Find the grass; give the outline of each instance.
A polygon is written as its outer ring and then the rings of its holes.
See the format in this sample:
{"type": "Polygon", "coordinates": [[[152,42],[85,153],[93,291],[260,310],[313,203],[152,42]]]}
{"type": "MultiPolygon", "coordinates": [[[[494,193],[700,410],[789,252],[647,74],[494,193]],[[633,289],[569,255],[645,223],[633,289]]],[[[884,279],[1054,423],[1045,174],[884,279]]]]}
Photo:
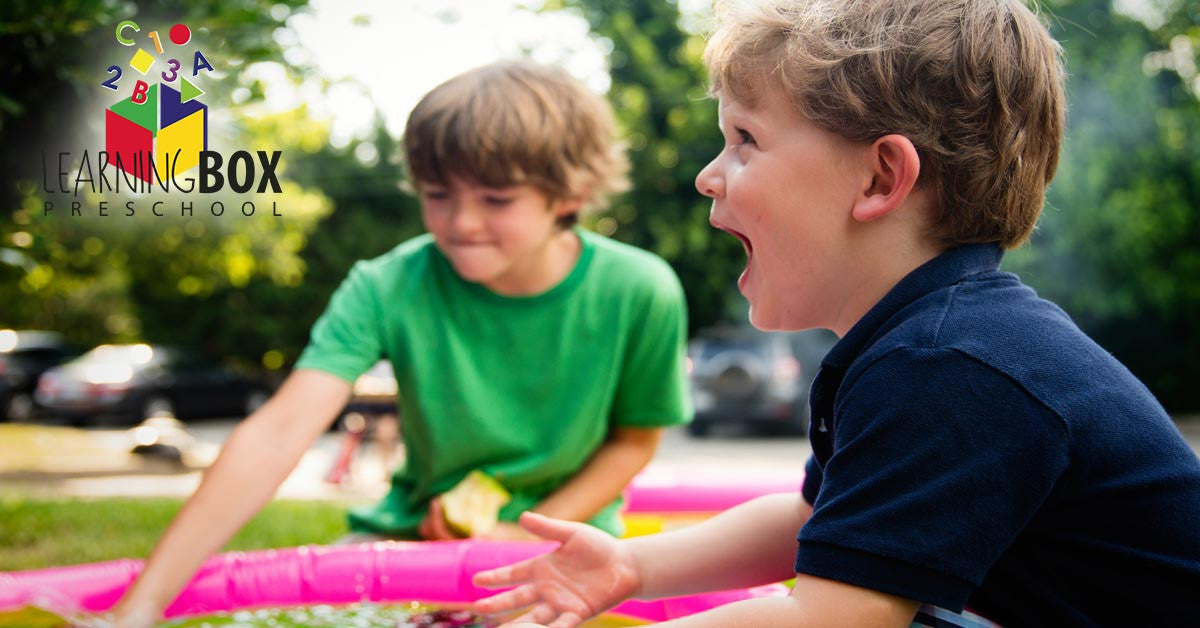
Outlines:
{"type": "MultiPolygon", "coordinates": [[[[145,558],[183,503],[180,499],[158,498],[52,499],[13,494],[0,495],[0,571],[25,570],[126,558],[145,558]]],[[[273,501],[249,522],[225,547],[225,551],[262,549],[332,542],[347,532],[345,504],[311,501],[273,501]]]]}

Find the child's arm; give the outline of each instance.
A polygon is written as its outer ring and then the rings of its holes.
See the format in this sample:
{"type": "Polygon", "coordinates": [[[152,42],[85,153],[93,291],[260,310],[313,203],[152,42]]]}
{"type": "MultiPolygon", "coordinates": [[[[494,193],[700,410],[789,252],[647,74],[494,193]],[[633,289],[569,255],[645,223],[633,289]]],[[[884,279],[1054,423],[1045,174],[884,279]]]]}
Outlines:
{"type": "Polygon", "coordinates": [[[659,624],[665,628],[756,628],[762,626],[868,626],[874,628],[904,628],[911,625],[919,604],[913,601],[836,581],[799,574],[789,596],[753,599],[722,606],[710,611],[659,624]]]}
{"type": "Polygon", "coordinates": [[[350,397],[352,386],[341,378],[319,371],[302,369],[291,374],[273,397],[238,426],[224,446],[195,493],[184,505],[159,541],[141,574],[115,609],[116,625],[130,628],[154,625],[207,557],[221,548],[233,534],[268,501],[305,452],[327,428],[350,397]]]}
{"type": "Polygon", "coordinates": [[[480,611],[492,612],[529,604],[533,598],[591,614],[598,613],[630,596],[657,598],[764,584],[792,578],[797,532],[811,514],[811,508],[798,493],[764,496],[736,507],[700,524],[662,534],[619,540],[585,524],[563,522],[528,513],[522,516],[521,526],[542,537],[564,543],[555,553],[476,575],[476,583],[495,587],[528,583],[479,603],[480,611]],[[580,599],[554,602],[554,590],[561,585],[580,599]]]}
{"type": "Polygon", "coordinates": [[[615,426],[608,441],[597,450],[583,467],[569,480],[535,506],[532,510],[551,517],[573,521],[586,521],[597,513],[619,496],[633,478],[652,459],[662,435],[662,428],[640,428],[615,426]]]}
{"type": "MultiPolygon", "coordinates": [[[[763,584],[792,577],[797,533],[813,511],[798,493],[768,496],[748,502],[698,525],[668,533],[619,541],[583,524],[556,521],[530,514],[522,517],[521,525],[545,538],[562,542],[561,548],[551,554],[476,575],[476,583],[485,586],[520,586],[475,604],[481,612],[494,612],[530,605],[531,609],[516,621],[534,621],[568,628],[617,604],[627,597],[656,598],[763,584]]],[[[916,612],[917,603],[835,581],[800,575],[790,597],[746,601],[666,624],[682,628],[706,626],[821,625],[907,626],[916,612]]]]}

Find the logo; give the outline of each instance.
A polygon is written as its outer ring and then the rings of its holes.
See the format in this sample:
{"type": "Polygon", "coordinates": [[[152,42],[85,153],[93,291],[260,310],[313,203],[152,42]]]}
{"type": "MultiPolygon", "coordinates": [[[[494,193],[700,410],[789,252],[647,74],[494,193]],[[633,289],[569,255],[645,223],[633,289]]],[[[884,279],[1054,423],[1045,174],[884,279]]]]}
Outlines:
{"type": "MultiPolygon", "coordinates": [[[[126,96],[107,107],[104,114],[105,147],[93,160],[87,149],[82,153],[77,168],[70,165],[73,161],[71,152],[59,152],[56,171],[43,153],[43,188],[47,194],[64,193],[79,197],[82,190],[97,194],[171,192],[212,194],[228,189],[235,193],[283,193],[276,173],[282,151],[235,151],[227,158],[210,147],[210,108],[201,98],[207,93],[200,86],[215,67],[196,45],[187,48],[194,34],[187,24],[177,22],[168,29],[165,41],[158,30],[146,32],[134,20],[125,20],[116,25],[114,33],[117,43],[132,50],[127,65],[110,65],[100,86],[126,96]],[[70,185],[70,172],[74,170],[74,185],[70,185]]],[[[208,212],[217,217],[224,213],[224,201],[213,201],[208,212]]],[[[193,216],[193,202],[180,202],[180,215],[193,216]]],[[[241,203],[241,214],[249,216],[255,212],[253,200],[241,203]]],[[[149,207],[151,214],[162,216],[163,201],[154,201],[149,207]]],[[[82,201],[70,202],[71,216],[82,215],[82,201]]],[[[127,217],[136,214],[136,201],[124,202],[127,217]]],[[[109,216],[107,199],[96,206],[100,216],[109,216]]],[[[43,211],[45,216],[54,211],[55,202],[47,199],[43,211]]],[[[280,216],[273,201],[271,215],[280,216]]]]}
{"type": "MultiPolygon", "coordinates": [[[[147,182],[166,180],[198,166],[202,155],[208,148],[208,106],[198,99],[206,93],[194,83],[202,71],[213,72],[213,67],[199,49],[190,57],[191,81],[185,76],[180,51],[193,37],[187,24],[175,23],[168,32],[167,52],[157,30],[148,32],[144,44],[151,42],[158,54],[168,57],[163,62],[129,35],[141,32],[140,26],[131,19],[117,24],[115,36],[118,43],[135,49],[127,66],[141,76],[133,78],[131,95],[107,108],[105,116],[106,152],[111,163],[119,170],[147,182]]],[[[106,72],[112,75],[100,84],[106,88],[120,92],[122,80],[127,73],[121,65],[111,65],[106,72]]]]}

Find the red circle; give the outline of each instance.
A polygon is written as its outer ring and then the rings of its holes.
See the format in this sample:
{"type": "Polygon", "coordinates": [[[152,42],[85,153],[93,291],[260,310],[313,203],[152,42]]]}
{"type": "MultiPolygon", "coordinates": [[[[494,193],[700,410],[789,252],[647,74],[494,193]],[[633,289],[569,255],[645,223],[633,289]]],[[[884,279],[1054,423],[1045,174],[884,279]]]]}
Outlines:
{"type": "Polygon", "coordinates": [[[181,24],[176,24],[170,29],[169,34],[170,40],[177,45],[183,45],[190,41],[191,33],[190,29],[185,24],[179,23],[181,24]]]}

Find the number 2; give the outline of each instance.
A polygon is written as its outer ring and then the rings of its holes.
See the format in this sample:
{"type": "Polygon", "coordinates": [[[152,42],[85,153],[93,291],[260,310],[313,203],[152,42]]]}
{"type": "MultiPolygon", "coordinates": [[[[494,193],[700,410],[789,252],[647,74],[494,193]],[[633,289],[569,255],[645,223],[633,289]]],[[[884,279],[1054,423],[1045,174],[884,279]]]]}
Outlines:
{"type": "Polygon", "coordinates": [[[169,59],[168,64],[171,73],[163,72],[162,77],[165,82],[174,82],[177,77],[177,72],[180,67],[180,61],[173,59],[169,59]]]}
{"type": "Polygon", "coordinates": [[[120,66],[114,65],[108,68],[105,72],[115,72],[115,76],[113,76],[102,83],[103,86],[112,90],[117,91],[118,89],[117,82],[123,74],[120,66]]]}

